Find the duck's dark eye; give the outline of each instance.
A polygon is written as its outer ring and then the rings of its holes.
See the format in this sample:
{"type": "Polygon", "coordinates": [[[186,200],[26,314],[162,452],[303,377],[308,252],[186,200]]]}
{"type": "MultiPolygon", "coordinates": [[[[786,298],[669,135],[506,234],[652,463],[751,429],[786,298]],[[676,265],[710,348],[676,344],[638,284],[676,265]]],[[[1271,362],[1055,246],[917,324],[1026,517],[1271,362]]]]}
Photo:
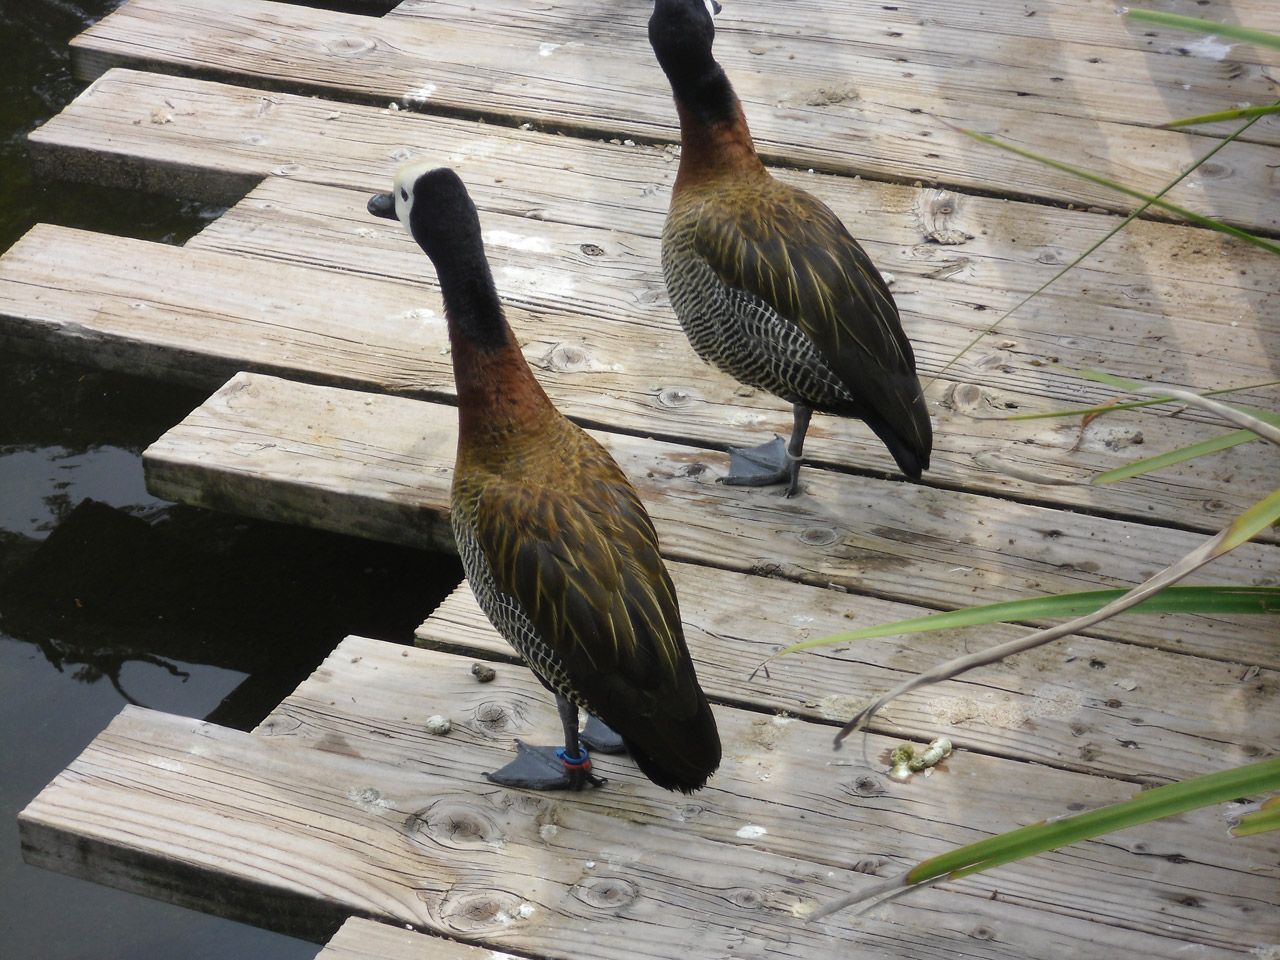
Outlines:
{"type": "Polygon", "coordinates": [[[400,190],[401,199],[407,202],[409,198],[408,194],[407,189],[402,187],[400,190]]]}

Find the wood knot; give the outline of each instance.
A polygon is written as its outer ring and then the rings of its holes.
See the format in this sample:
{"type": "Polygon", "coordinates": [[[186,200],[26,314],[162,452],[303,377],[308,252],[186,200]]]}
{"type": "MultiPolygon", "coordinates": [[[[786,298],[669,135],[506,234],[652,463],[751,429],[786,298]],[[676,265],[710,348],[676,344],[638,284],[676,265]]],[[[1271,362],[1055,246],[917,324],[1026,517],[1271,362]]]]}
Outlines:
{"type": "Polygon", "coordinates": [[[677,819],[681,822],[689,822],[697,819],[707,812],[707,808],[701,804],[695,803],[686,803],[679,806],[676,811],[677,819]]]}
{"type": "Polygon", "coordinates": [[[589,352],[581,345],[561,342],[552,346],[544,358],[544,364],[545,368],[561,372],[572,372],[592,369],[593,364],[589,352]]]}
{"type": "Polygon", "coordinates": [[[970,234],[958,228],[956,221],[959,209],[959,196],[949,191],[931,189],[922,191],[916,205],[916,214],[920,232],[926,242],[942,245],[961,245],[974,237],[970,234]]]}
{"type": "Polygon", "coordinates": [[[580,881],[571,891],[574,897],[588,906],[600,910],[616,911],[634,902],[638,897],[638,889],[632,882],[621,878],[594,876],[580,881]]]}
{"type": "Polygon", "coordinates": [[[981,387],[972,383],[959,383],[954,385],[950,393],[949,401],[953,409],[959,413],[970,414],[984,406],[984,395],[981,387]]]}
{"type": "Polygon", "coordinates": [[[1203,163],[1196,169],[1196,175],[1202,179],[1213,180],[1221,180],[1231,177],[1234,172],[1233,168],[1227,164],[1216,160],[1211,160],[1203,163]]]}
{"type": "Polygon", "coordinates": [[[994,941],[996,938],[996,933],[994,929],[985,925],[979,925],[970,930],[968,934],[973,939],[985,941],[994,941]]]}
{"type": "Polygon", "coordinates": [[[365,37],[338,37],[324,43],[325,49],[336,56],[350,58],[361,56],[370,52],[376,48],[375,41],[365,37]]]}
{"type": "Polygon", "coordinates": [[[300,720],[293,716],[273,715],[264,720],[255,731],[255,735],[274,736],[293,734],[301,728],[302,724],[300,720]]]}
{"type": "Polygon", "coordinates": [[[475,708],[473,717],[475,724],[484,730],[491,733],[500,733],[506,730],[512,718],[508,710],[502,703],[495,701],[484,701],[475,708]]]}
{"type": "Polygon", "coordinates": [[[604,255],[604,249],[598,245],[593,243],[584,243],[580,245],[580,249],[583,254],[590,257],[598,257],[604,255]]]}
{"type": "Polygon", "coordinates": [[[489,816],[468,802],[443,798],[409,815],[404,822],[407,835],[417,840],[455,849],[502,844],[506,840],[503,831],[489,816]]]}
{"type": "Polygon", "coordinates": [[[662,405],[672,408],[681,408],[694,404],[698,398],[685,389],[677,387],[667,387],[658,392],[657,399],[662,405]]]}
{"type": "Polygon", "coordinates": [[[532,908],[521,910],[525,906],[516,895],[500,891],[479,891],[447,896],[440,910],[440,920],[449,932],[465,934],[488,933],[495,932],[532,912],[532,908]]]}
{"type": "Polygon", "coordinates": [[[797,537],[801,543],[810,546],[827,546],[835,543],[840,539],[838,533],[834,528],[826,527],[810,527],[800,532],[797,537]]]}
{"type": "Polygon", "coordinates": [[[885,794],[885,788],[877,777],[870,775],[860,775],[854,779],[847,789],[858,797],[869,798],[885,794]]]}
{"type": "Polygon", "coordinates": [[[745,910],[757,910],[763,907],[765,900],[761,893],[755,889],[741,887],[728,890],[725,897],[731,904],[745,910]]]}

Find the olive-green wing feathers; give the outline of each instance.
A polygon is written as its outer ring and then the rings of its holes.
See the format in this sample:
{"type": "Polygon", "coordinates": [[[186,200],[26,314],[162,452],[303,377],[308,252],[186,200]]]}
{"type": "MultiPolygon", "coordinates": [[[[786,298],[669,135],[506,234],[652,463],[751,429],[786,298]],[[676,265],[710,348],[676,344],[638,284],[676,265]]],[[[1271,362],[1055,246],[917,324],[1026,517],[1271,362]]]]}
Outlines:
{"type": "Polygon", "coordinates": [[[659,555],[655,530],[633,490],[619,474],[616,482],[603,481],[593,486],[590,497],[574,496],[547,486],[494,478],[477,501],[477,536],[499,591],[513,596],[542,639],[554,648],[577,688],[590,695],[589,687],[613,675],[644,691],[676,685],[681,659],[688,659],[674,589],[659,555]]]}

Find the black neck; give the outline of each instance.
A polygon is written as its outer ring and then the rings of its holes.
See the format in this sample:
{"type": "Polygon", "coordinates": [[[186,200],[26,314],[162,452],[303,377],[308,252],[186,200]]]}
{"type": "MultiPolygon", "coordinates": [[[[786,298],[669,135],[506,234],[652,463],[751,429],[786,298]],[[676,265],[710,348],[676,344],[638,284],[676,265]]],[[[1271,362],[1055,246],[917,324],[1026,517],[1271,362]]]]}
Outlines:
{"type": "Polygon", "coordinates": [[[495,350],[507,345],[508,328],[488,264],[481,254],[479,261],[465,260],[449,263],[447,258],[431,258],[436,265],[446,312],[452,336],[461,336],[477,348],[484,350],[495,350]]]}
{"type": "Polygon", "coordinates": [[[686,114],[692,119],[706,126],[737,123],[739,113],[739,101],[725,72],[715,60],[708,57],[707,62],[697,66],[686,63],[667,72],[674,97],[685,109],[686,114]]]}
{"type": "Polygon", "coordinates": [[[459,181],[453,191],[452,176],[436,194],[428,194],[421,181],[410,217],[410,232],[435,265],[452,336],[461,336],[479,349],[496,349],[506,344],[508,327],[484,250],[477,212],[459,181]]]}

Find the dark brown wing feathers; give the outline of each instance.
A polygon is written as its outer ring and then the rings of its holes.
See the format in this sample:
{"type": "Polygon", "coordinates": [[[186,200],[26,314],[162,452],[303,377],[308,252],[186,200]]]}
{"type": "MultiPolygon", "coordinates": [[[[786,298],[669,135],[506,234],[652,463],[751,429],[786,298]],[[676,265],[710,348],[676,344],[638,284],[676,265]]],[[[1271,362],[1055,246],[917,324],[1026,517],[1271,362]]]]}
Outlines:
{"type": "Polygon", "coordinates": [[[920,393],[914,357],[889,289],[865,252],[827,205],[808,194],[768,177],[736,190],[719,189],[697,207],[693,238],[694,252],[704,258],[724,284],[756,294],[809,337],[841,380],[864,407],[853,415],[880,418],[927,458],[930,443],[928,419],[920,393]]]}

